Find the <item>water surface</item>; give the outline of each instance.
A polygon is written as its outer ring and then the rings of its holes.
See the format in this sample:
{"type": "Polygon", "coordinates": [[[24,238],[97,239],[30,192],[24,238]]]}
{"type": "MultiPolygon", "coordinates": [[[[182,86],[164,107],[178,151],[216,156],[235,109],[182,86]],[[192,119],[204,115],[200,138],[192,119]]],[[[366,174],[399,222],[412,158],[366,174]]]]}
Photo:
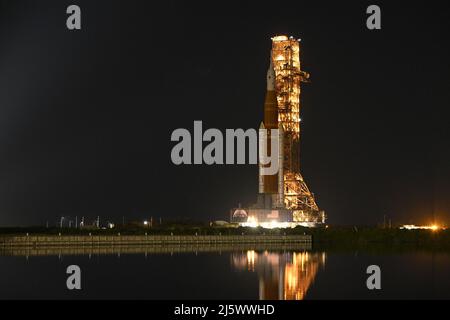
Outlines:
{"type": "Polygon", "coordinates": [[[259,247],[246,249],[206,250],[188,248],[184,250],[155,250],[133,253],[111,251],[107,253],[75,254],[53,251],[41,252],[37,255],[30,255],[23,251],[0,256],[0,299],[182,299],[286,299],[290,300],[313,299],[450,299],[450,253],[412,250],[400,253],[369,253],[362,251],[335,252],[306,250],[302,248],[264,249],[259,247]],[[66,267],[73,264],[79,265],[82,271],[82,291],[69,291],[66,287],[66,267]],[[366,267],[372,264],[380,265],[382,290],[371,291],[366,288],[366,267]]]}

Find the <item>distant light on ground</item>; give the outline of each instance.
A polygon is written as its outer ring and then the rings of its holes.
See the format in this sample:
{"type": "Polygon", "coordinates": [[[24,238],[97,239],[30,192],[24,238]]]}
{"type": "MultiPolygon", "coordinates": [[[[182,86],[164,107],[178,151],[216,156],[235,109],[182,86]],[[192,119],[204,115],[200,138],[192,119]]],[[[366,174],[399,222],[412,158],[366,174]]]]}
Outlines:
{"type": "Polygon", "coordinates": [[[262,222],[258,221],[255,217],[248,217],[247,222],[238,223],[244,227],[250,227],[254,228],[261,227],[266,229],[285,228],[294,228],[298,226],[309,227],[315,227],[317,223],[311,222],[280,222],[276,220],[266,221],[262,222]]]}
{"type": "Polygon", "coordinates": [[[432,224],[434,225],[423,226],[409,225],[404,225],[400,227],[400,229],[413,230],[430,230],[435,231],[447,229],[444,227],[442,227],[436,224],[432,224]]]}

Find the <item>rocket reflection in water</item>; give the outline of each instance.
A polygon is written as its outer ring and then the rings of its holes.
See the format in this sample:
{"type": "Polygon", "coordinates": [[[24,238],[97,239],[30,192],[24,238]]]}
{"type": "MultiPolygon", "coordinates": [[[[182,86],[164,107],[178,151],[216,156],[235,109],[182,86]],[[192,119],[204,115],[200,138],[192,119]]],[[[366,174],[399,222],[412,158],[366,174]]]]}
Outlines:
{"type": "Polygon", "coordinates": [[[233,267],[237,270],[255,272],[258,274],[259,282],[259,299],[264,300],[304,300],[308,290],[313,283],[320,268],[325,268],[326,257],[326,253],[296,252],[258,252],[250,250],[245,253],[234,253],[231,257],[233,267]]]}

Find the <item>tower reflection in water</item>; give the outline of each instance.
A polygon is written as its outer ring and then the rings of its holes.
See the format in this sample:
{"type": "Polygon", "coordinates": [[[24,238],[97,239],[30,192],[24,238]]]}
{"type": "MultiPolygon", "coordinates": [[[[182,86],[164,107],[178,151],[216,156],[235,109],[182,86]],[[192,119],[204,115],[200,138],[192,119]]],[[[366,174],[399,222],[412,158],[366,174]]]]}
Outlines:
{"type": "Polygon", "coordinates": [[[259,298],[262,300],[300,300],[304,299],[320,268],[325,268],[326,256],[325,252],[319,253],[314,253],[305,251],[301,252],[271,252],[267,251],[259,252],[250,250],[245,253],[233,253],[231,257],[233,267],[238,270],[244,271],[255,272],[258,274],[259,282],[259,298]]]}

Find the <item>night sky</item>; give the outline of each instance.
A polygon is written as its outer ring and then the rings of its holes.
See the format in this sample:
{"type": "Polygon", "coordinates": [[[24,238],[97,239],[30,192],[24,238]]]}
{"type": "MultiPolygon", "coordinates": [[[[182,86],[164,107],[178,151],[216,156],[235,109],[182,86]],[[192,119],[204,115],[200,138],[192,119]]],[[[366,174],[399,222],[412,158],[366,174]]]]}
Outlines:
{"type": "Polygon", "coordinates": [[[257,128],[262,119],[265,85],[272,35],[285,34],[302,39],[302,67],[311,74],[311,83],[302,86],[302,128],[301,159],[302,173],[321,209],[325,210],[331,224],[377,224],[387,215],[395,223],[429,223],[435,217],[438,222],[450,224],[450,134],[449,130],[450,84],[449,40],[450,12],[444,2],[356,1],[317,1],[251,2],[231,5],[229,1],[202,3],[165,1],[159,4],[149,1],[47,1],[0,0],[0,225],[54,224],[61,215],[121,221],[123,215],[127,219],[190,217],[197,220],[227,219],[230,208],[254,203],[258,188],[257,165],[213,166],[175,166],[170,159],[172,131],[177,128],[193,129],[193,120],[202,120],[205,128],[257,128]],[[82,12],[82,31],[69,31],[66,27],[66,7],[71,4],[80,5],[82,12]],[[379,4],[382,12],[382,30],[371,31],[365,27],[367,5],[379,4]]]}

